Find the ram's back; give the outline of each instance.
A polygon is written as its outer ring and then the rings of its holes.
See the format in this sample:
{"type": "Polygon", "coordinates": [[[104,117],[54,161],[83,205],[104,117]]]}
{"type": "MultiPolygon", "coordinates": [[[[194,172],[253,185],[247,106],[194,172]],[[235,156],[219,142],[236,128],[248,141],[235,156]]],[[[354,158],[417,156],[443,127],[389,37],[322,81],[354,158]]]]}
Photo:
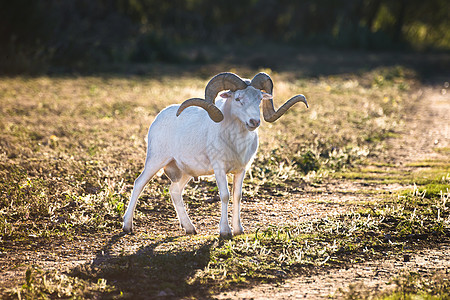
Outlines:
{"type": "Polygon", "coordinates": [[[178,118],[176,115],[179,105],[172,105],[163,110],[159,113],[150,127],[148,137],[148,146],[149,148],[148,155],[160,156],[168,159],[172,158],[180,169],[192,176],[210,175],[213,171],[207,153],[208,147],[211,146],[208,142],[208,132],[215,124],[203,109],[195,107],[189,107],[178,118]]]}

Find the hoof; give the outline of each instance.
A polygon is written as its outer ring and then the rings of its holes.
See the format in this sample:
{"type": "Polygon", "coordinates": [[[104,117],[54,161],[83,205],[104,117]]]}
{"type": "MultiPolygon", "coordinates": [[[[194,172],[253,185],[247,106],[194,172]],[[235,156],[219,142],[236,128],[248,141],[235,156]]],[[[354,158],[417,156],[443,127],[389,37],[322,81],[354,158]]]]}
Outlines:
{"type": "Polygon", "coordinates": [[[194,226],[193,228],[187,229],[185,229],[186,234],[189,235],[196,235],[197,233],[196,229],[195,228],[194,226]]]}
{"type": "Polygon", "coordinates": [[[123,232],[126,233],[133,233],[133,226],[125,226],[125,224],[122,228],[123,232]]]}
{"type": "Polygon", "coordinates": [[[231,229],[227,223],[222,223],[219,225],[220,237],[223,238],[228,238],[232,237],[232,233],[231,229]]]}
{"type": "Polygon", "coordinates": [[[235,236],[244,234],[244,230],[242,228],[234,231],[233,232],[234,237],[235,236]]]}
{"type": "Polygon", "coordinates": [[[220,237],[224,239],[228,239],[232,237],[233,236],[231,232],[232,231],[226,231],[224,232],[220,232],[220,237]]]}

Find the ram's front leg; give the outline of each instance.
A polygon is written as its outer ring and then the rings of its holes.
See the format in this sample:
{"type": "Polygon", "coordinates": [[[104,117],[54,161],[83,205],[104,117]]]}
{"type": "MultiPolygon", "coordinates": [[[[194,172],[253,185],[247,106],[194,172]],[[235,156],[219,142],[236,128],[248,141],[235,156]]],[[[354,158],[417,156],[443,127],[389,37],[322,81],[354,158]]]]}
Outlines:
{"type": "Polygon", "coordinates": [[[233,234],[236,235],[243,234],[244,230],[241,224],[240,215],[240,206],[242,195],[242,190],[243,182],[245,175],[245,170],[241,171],[243,172],[236,173],[234,176],[233,183],[233,213],[232,218],[233,234]]]}
{"type": "Polygon", "coordinates": [[[231,229],[228,222],[228,206],[230,195],[228,187],[227,177],[225,171],[222,169],[218,170],[215,170],[215,176],[216,180],[219,190],[219,194],[221,201],[221,217],[219,226],[220,228],[220,237],[230,237],[232,234],[231,229]]]}

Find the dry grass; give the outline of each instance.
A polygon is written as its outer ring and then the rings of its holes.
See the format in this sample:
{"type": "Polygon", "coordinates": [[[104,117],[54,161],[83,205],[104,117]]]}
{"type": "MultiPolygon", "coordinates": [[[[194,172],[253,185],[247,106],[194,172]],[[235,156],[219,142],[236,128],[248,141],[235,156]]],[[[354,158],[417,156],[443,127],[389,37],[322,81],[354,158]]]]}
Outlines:
{"type": "MultiPolygon", "coordinates": [[[[120,230],[121,218],[134,181],[143,166],[146,133],[157,112],[169,104],[178,103],[190,97],[202,95],[205,83],[205,69],[188,75],[152,77],[142,76],[119,77],[111,76],[69,77],[4,78],[0,79],[0,214],[1,252],[9,253],[19,245],[32,245],[37,241],[44,243],[57,239],[67,242],[80,235],[95,237],[108,232],[120,230]]],[[[449,224],[436,222],[437,209],[431,209],[425,225],[411,216],[415,206],[405,207],[380,208],[377,213],[359,212],[295,227],[262,227],[260,231],[229,241],[222,241],[213,236],[205,236],[192,240],[161,231],[173,227],[175,215],[167,192],[168,180],[163,177],[152,181],[142,196],[135,221],[138,228],[150,223],[153,230],[142,243],[149,243],[136,254],[119,256],[98,265],[75,270],[55,277],[45,271],[31,269],[27,272],[25,285],[10,292],[9,296],[87,297],[91,295],[119,295],[133,292],[127,285],[136,285],[136,293],[164,290],[161,285],[177,295],[194,292],[193,287],[201,285],[212,286],[225,277],[222,287],[254,280],[278,280],[287,274],[296,274],[311,265],[331,264],[350,259],[369,245],[374,249],[385,249],[387,241],[373,237],[364,240],[365,231],[390,230],[398,234],[399,241],[407,234],[444,230],[449,224]],[[136,272],[144,276],[143,280],[114,285],[102,280],[113,282],[123,273],[136,272]],[[160,275],[163,270],[175,270],[184,263],[181,274],[160,275]],[[392,223],[382,225],[388,215],[395,219],[392,223]],[[339,240],[330,238],[331,233],[339,234],[339,240]],[[179,279],[186,281],[177,286],[179,279]],[[72,290],[63,290],[71,285],[72,290]]],[[[402,115],[417,96],[410,87],[416,84],[414,71],[401,67],[375,69],[360,75],[333,76],[309,79],[298,77],[294,72],[278,73],[267,70],[275,81],[275,101],[278,105],[295,93],[305,93],[310,104],[309,111],[298,105],[275,124],[264,124],[260,130],[260,148],[245,186],[245,198],[249,201],[269,201],[278,197],[285,198],[306,182],[313,184],[322,181],[332,173],[345,170],[383,151],[383,140],[397,134],[402,126],[402,115]]],[[[214,182],[206,180],[186,190],[186,201],[199,217],[218,214],[215,198],[217,192],[214,182]]],[[[258,70],[231,70],[246,76],[251,76],[258,70]]],[[[437,193],[424,199],[435,201],[437,193]]],[[[439,218],[448,218],[441,208],[439,218]]],[[[415,199],[419,199],[416,194],[406,196],[415,199]]]]}
{"type": "MultiPolygon", "coordinates": [[[[102,228],[117,226],[132,183],[141,169],[145,155],[145,138],[148,127],[158,111],[172,103],[178,103],[187,98],[202,94],[205,80],[195,74],[190,77],[174,78],[170,77],[154,78],[141,77],[119,78],[114,77],[4,78],[0,81],[1,109],[1,145],[2,199],[2,214],[0,225],[4,239],[8,237],[34,235],[50,235],[59,230],[76,229],[80,226],[102,228]],[[104,213],[96,213],[100,208],[104,213]]],[[[400,122],[398,115],[406,93],[403,88],[412,80],[403,75],[408,72],[397,68],[391,71],[381,70],[366,74],[361,78],[344,79],[333,77],[310,80],[296,78],[291,74],[273,74],[277,104],[293,94],[303,92],[309,99],[311,109],[298,106],[277,123],[263,125],[260,131],[261,147],[252,171],[252,185],[281,184],[286,181],[319,180],[323,174],[344,168],[378,150],[379,141],[393,133],[400,122]],[[381,73],[394,72],[393,78],[387,81],[381,73]]],[[[147,193],[154,199],[167,194],[164,180],[162,185],[153,183],[147,193]]]]}

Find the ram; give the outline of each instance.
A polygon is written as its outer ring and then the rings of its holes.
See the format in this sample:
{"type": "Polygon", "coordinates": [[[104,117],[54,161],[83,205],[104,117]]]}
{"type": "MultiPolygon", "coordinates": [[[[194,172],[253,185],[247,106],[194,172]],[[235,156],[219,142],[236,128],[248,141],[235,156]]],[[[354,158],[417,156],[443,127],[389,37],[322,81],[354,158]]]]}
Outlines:
{"type": "Polygon", "coordinates": [[[294,103],[303,102],[308,108],[308,103],[303,95],[294,96],[275,111],[272,98],[273,82],[267,73],[258,73],[252,80],[244,79],[232,73],[220,73],[211,79],[205,89],[205,99],[197,98],[188,99],[180,105],[173,105],[166,108],[159,113],[150,127],[148,134],[147,154],[144,169],[135,182],[130,201],[124,216],[123,230],[130,233],[133,229],[133,217],[138,197],[147,183],[162,168],[171,181],[169,192],[182,228],[189,234],[195,234],[196,230],[187,213],[182,198],[182,194],[185,186],[192,178],[207,175],[215,175],[221,201],[220,236],[238,235],[243,233],[240,217],[240,205],[244,176],[254,157],[258,147],[258,138],[257,129],[260,124],[260,106],[262,106],[264,121],[273,123],[284,114],[294,103]],[[227,173],[233,174],[233,197],[232,232],[228,220],[228,207],[230,196],[227,179],[227,173]],[[219,92],[222,92],[217,102],[215,100],[219,92]]]}

